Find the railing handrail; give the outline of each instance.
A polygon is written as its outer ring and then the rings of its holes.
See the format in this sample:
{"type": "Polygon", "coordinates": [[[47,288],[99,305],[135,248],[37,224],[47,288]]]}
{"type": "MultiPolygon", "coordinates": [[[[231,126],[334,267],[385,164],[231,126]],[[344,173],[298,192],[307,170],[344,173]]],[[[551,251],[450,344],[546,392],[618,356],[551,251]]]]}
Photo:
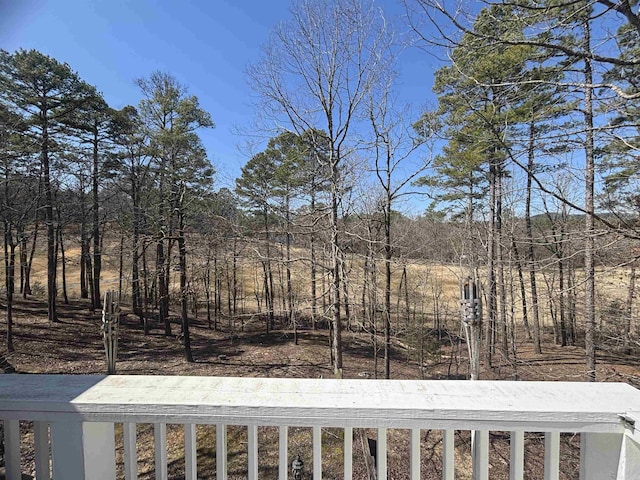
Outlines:
{"type": "Polygon", "coordinates": [[[640,391],[624,383],[464,381],[293,379],[176,376],[0,375],[0,418],[50,421],[67,419],[110,422],[217,423],[248,425],[417,428],[544,432],[599,432],[622,433],[625,428],[624,414],[640,409],[640,391]]]}

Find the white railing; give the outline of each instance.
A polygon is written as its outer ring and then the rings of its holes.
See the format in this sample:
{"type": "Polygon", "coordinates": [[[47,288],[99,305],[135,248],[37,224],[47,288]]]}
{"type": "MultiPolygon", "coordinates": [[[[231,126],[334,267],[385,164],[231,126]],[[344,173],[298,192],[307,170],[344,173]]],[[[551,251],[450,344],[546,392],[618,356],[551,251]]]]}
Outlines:
{"type": "Polygon", "coordinates": [[[525,478],[525,432],[544,433],[544,479],[558,479],[561,471],[560,433],[580,433],[580,478],[585,480],[640,479],[640,436],[633,423],[640,418],[640,391],[626,384],[536,382],[286,379],[195,377],[128,376],[0,375],[0,415],[4,428],[6,480],[21,479],[21,461],[25,448],[34,452],[36,478],[62,480],[110,480],[116,478],[116,424],[122,424],[123,469],[126,480],[137,479],[136,423],[154,424],[155,479],[167,479],[167,424],[184,424],[184,479],[196,480],[198,468],[195,424],[216,425],[216,479],[227,479],[227,426],[241,425],[246,427],[247,479],[259,478],[258,426],[278,427],[279,479],[292,478],[289,438],[290,427],[310,427],[312,434],[311,465],[305,465],[305,478],[323,479],[322,428],[333,427],[344,429],[340,478],[351,479],[354,455],[353,428],[377,429],[377,479],[387,478],[387,429],[408,429],[407,478],[421,479],[421,429],[442,430],[442,479],[456,479],[454,455],[454,431],[472,431],[470,455],[474,480],[489,480],[490,432],[510,432],[510,456],[507,460],[511,479],[525,478]]]}

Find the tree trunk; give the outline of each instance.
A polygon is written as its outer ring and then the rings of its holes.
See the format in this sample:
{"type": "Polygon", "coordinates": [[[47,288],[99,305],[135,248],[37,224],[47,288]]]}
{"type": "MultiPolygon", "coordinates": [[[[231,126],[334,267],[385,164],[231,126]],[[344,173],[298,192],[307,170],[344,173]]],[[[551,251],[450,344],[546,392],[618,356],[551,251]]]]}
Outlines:
{"type": "Polygon", "coordinates": [[[140,285],[139,268],[141,232],[141,227],[142,215],[140,207],[140,202],[137,178],[134,161],[132,159],[130,171],[130,180],[132,207],[133,226],[132,245],[132,278],[131,282],[132,292],[132,305],[134,314],[138,315],[142,324],[145,323],[143,312],[142,298],[140,285]]]}
{"type": "Polygon", "coordinates": [[[369,325],[370,330],[374,363],[374,378],[378,379],[378,334],[377,323],[378,301],[377,268],[372,248],[370,245],[369,258],[369,307],[368,311],[369,325]]]}
{"type": "Polygon", "coordinates": [[[362,277],[361,300],[361,326],[360,330],[362,331],[366,325],[367,315],[367,307],[368,285],[369,280],[368,277],[368,268],[369,256],[366,254],[363,262],[362,277]]]}
{"type": "Polygon", "coordinates": [[[559,302],[558,306],[559,318],[559,338],[561,346],[567,346],[566,312],[565,303],[565,283],[564,262],[564,258],[559,258],[558,261],[559,290],[558,294],[559,302]]]}
{"type": "MultiPolygon", "coordinates": [[[[14,352],[13,337],[13,296],[15,288],[15,244],[13,240],[12,229],[11,223],[5,218],[4,225],[5,229],[4,236],[4,253],[6,304],[6,347],[8,352],[14,352]]],[[[7,187],[5,183],[5,192],[7,187]]]]}
{"type": "Polygon", "coordinates": [[[566,262],[567,272],[566,276],[567,284],[567,332],[568,344],[572,346],[576,344],[576,298],[575,269],[572,261],[566,262]]]}
{"type": "Polygon", "coordinates": [[[264,219],[266,250],[266,262],[263,262],[263,266],[265,274],[265,303],[267,310],[267,333],[269,333],[270,329],[274,324],[274,302],[275,296],[273,284],[273,277],[271,265],[270,236],[268,217],[268,210],[265,208],[263,212],[264,219]]]}
{"type": "MultiPolygon", "coordinates": [[[[391,347],[391,262],[392,258],[391,237],[391,198],[389,189],[387,187],[384,217],[384,225],[385,243],[384,247],[385,269],[385,285],[384,308],[384,347],[385,379],[391,379],[390,365],[391,347]]],[[[387,162],[387,175],[388,187],[390,182],[390,173],[389,162],[387,162]]]]}
{"type": "Polygon", "coordinates": [[[210,255],[207,255],[205,267],[205,271],[203,281],[203,285],[205,294],[206,308],[206,314],[208,329],[212,328],[211,302],[211,262],[210,255]]]}
{"type": "Polygon", "coordinates": [[[270,306],[270,299],[272,298],[269,289],[269,276],[267,262],[263,260],[262,262],[263,272],[263,289],[265,301],[265,307],[267,310],[267,316],[265,320],[266,324],[266,333],[269,334],[270,332],[270,327],[272,323],[270,319],[273,314],[273,310],[270,306]]]}
{"type": "Polygon", "coordinates": [[[26,281],[25,275],[27,263],[27,240],[28,238],[23,229],[19,233],[19,250],[20,272],[20,288],[19,292],[24,294],[25,290],[26,281]]]}
{"type": "Polygon", "coordinates": [[[145,335],[148,335],[150,331],[149,317],[148,312],[148,308],[150,300],[149,297],[149,287],[148,283],[149,279],[148,271],[147,256],[147,246],[145,243],[142,250],[142,283],[143,281],[142,290],[142,310],[141,312],[144,324],[143,327],[145,335]]]}
{"type": "Polygon", "coordinates": [[[286,285],[285,278],[285,269],[283,269],[283,264],[285,261],[285,256],[282,245],[280,247],[280,256],[279,261],[277,265],[277,274],[278,282],[280,289],[280,301],[281,305],[280,310],[280,317],[288,316],[286,285]]]}
{"type": "Polygon", "coordinates": [[[168,314],[168,292],[167,287],[168,285],[165,280],[167,276],[166,270],[166,263],[164,247],[164,239],[158,238],[156,245],[156,279],[158,291],[159,309],[159,321],[164,324],[164,333],[166,337],[172,336],[170,320],[168,314]]]}
{"type": "Polygon", "coordinates": [[[23,298],[26,299],[28,295],[32,295],[32,290],[30,281],[33,262],[35,254],[37,242],[39,228],[39,224],[36,219],[34,230],[32,238],[32,242],[28,260],[25,266],[23,298]]]}
{"type": "MultiPolygon", "coordinates": [[[[215,284],[214,291],[215,299],[214,306],[215,310],[214,321],[214,329],[217,330],[218,328],[218,324],[221,320],[222,316],[222,276],[219,270],[217,256],[216,258],[216,262],[214,266],[215,272],[215,278],[214,280],[215,284]]],[[[230,315],[228,318],[228,325],[231,326],[232,318],[230,315]]]]}
{"type": "MultiPolygon", "coordinates": [[[[322,296],[321,295],[322,301],[322,307],[323,317],[327,311],[327,274],[324,268],[321,278],[322,296]]],[[[322,265],[326,265],[326,251],[323,245],[322,252],[322,265]]]]}
{"type": "Polygon", "coordinates": [[[351,313],[351,308],[349,290],[349,285],[346,264],[345,257],[343,253],[341,255],[341,274],[342,276],[341,281],[343,298],[343,302],[346,322],[347,328],[351,327],[352,320],[351,313]]]}
{"type": "Polygon", "coordinates": [[[119,270],[118,289],[118,303],[122,302],[123,283],[124,273],[124,251],[125,237],[124,232],[121,232],[121,235],[119,249],[119,267],[118,272],[119,270]]]}
{"type": "Polygon", "coordinates": [[[87,256],[90,254],[89,249],[89,241],[86,222],[86,209],[84,189],[84,185],[81,184],[80,193],[80,207],[81,213],[80,236],[80,248],[81,252],[80,265],[80,297],[83,299],[89,299],[89,291],[87,281],[87,273],[86,269],[87,265],[87,256]]]}
{"type": "MultiPolygon", "coordinates": [[[[396,321],[399,328],[401,318],[400,311],[401,313],[400,303],[404,302],[403,319],[405,335],[409,338],[410,324],[410,319],[409,315],[410,307],[409,303],[408,284],[406,265],[403,264],[403,268],[398,287],[396,307],[396,321]]],[[[408,342],[406,352],[406,362],[409,363],[411,359],[411,351],[413,346],[408,342]]]]}
{"type": "Polygon", "coordinates": [[[565,303],[566,292],[565,289],[565,266],[564,243],[564,223],[566,220],[566,210],[563,206],[563,212],[561,220],[559,240],[556,245],[556,249],[558,261],[559,299],[559,319],[560,341],[562,347],[567,346],[566,308],[565,303]]]}
{"type": "Polygon", "coordinates": [[[636,264],[633,262],[630,269],[629,280],[625,310],[626,316],[624,325],[623,346],[625,353],[629,354],[630,352],[631,328],[633,316],[633,300],[635,296],[636,276],[636,264]]]}
{"type": "Polygon", "coordinates": [[[181,314],[183,341],[186,361],[190,363],[194,362],[191,346],[190,335],[190,322],[188,316],[187,276],[186,249],[186,241],[184,229],[184,215],[181,205],[178,209],[179,222],[178,237],[180,280],[181,314]]]}
{"type": "MultiPolygon", "coordinates": [[[[594,259],[595,255],[594,232],[594,196],[595,174],[593,104],[593,75],[591,59],[585,56],[584,63],[584,112],[586,136],[585,137],[585,237],[584,257],[585,267],[585,341],[587,381],[596,381],[596,355],[595,334],[596,326],[595,303],[595,270],[594,259]]],[[[583,39],[585,51],[591,51],[591,36],[589,20],[585,20],[584,39],[583,39]]]]}
{"type": "Polygon", "coordinates": [[[528,340],[532,339],[531,330],[528,317],[528,313],[526,289],[524,279],[522,264],[514,234],[512,236],[512,247],[515,258],[520,292],[523,324],[525,328],[526,335],[528,340]]]}
{"type": "Polygon", "coordinates": [[[366,434],[366,430],[362,428],[356,428],[357,435],[360,440],[362,451],[364,461],[367,473],[367,480],[377,480],[376,460],[372,453],[376,452],[374,448],[372,452],[372,448],[375,444],[375,441],[369,439],[366,434]]]}
{"type": "MultiPolygon", "coordinates": [[[[310,237],[310,247],[311,263],[310,267],[311,285],[311,315],[312,329],[316,331],[317,307],[317,281],[316,277],[317,273],[316,247],[315,224],[312,222],[310,237]]],[[[312,183],[311,202],[311,211],[312,215],[315,215],[315,185],[312,183]]]]}
{"type": "Polygon", "coordinates": [[[41,154],[41,160],[43,172],[43,182],[45,201],[45,218],[47,234],[47,304],[48,320],[50,324],[58,321],[56,309],[56,298],[57,294],[56,277],[57,272],[56,257],[56,235],[54,223],[53,195],[50,181],[51,177],[49,157],[49,139],[47,110],[43,110],[40,115],[43,120],[42,131],[41,154]]]}
{"type": "Polygon", "coordinates": [[[287,194],[285,207],[286,219],[286,273],[287,295],[287,305],[289,318],[289,322],[293,329],[294,335],[294,341],[295,345],[298,345],[298,334],[296,314],[294,310],[294,303],[291,270],[291,230],[290,207],[290,202],[289,197],[287,194]]]}
{"type": "Polygon", "coordinates": [[[235,317],[237,314],[238,287],[237,274],[238,253],[237,250],[237,235],[234,234],[232,243],[233,247],[232,277],[232,310],[231,314],[235,317]]]}
{"type": "Polygon", "coordinates": [[[525,212],[525,220],[527,239],[527,257],[531,295],[531,308],[533,316],[533,336],[534,350],[536,354],[542,354],[540,334],[540,328],[539,309],[537,289],[535,260],[534,249],[534,241],[532,233],[531,216],[531,203],[535,145],[535,122],[530,122],[527,173],[527,182],[525,212]]]}
{"type": "MultiPolygon", "coordinates": [[[[85,268],[87,279],[87,284],[89,288],[89,298],[92,299],[93,297],[93,291],[94,285],[93,280],[93,276],[92,261],[91,256],[88,252],[85,258],[86,268],[85,268]]],[[[89,307],[93,308],[93,304],[91,302],[89,307]]]]}
{"type": "Polygon", "coordinates": [[[62,287],[63,293],[63,300],[65,305],[69,304],[67,289],[66,272],[66,259],[63,238],[62,229],[62,225],[60,224],[56,227],[57,235],[56,258],[56,263],[57,263],[58,253],[58,244],[59,246],[61,265],[62,287]]]}
{"type": "MultiPolygon", "coordinates": [[[[338,161],[334,158],[331,162],[332,171],[331,176],[331,231],[332,265],[333,283],[332,287],[333,317],[332,319],[333,329],[332,347],[334,364],[333,365],[334,374],[341,377],[343,368],[342,351],[342,330],[341,307],[341,262],[338,223],[339,176],[338,165],[338,161]]],[[[339,156],[335,151],[333,155],[339,156]]]]}
{"type": "Polygon", "coordinates": [[[558,341],[558,328],[557,311],[555,305],[554,306],[555,301],[554,297],[555,287],[555,272],[550,282],[549,278],[545,273],[544,277],[547,288],[547,295],[549,299],[548,305],[549,307],[549,313],[552,321],[554,337],[554,341],[557,345],[558,341]]]}
{"type": "Polygon", "coordinates": [[[485,357],[486,368],[492,368],[493,355],[495,348],[495,332],[496,318],[497,296],[495,270],[496,243],[495,230],[496,208],[496,188],[495,184],[496,170],[493,160],[489,167],[489,175],[490,179],[489,192],[489,203],[490,211],[489,216],[487,254],[487,293],[488,297],[487,302],[487,316],[485,340],[486,340],[485,357]]]}
{"type": "Polygon", "coordinates": [[[11,176],[8,164],[4,164],[4,203],[4,223],[4,266],[5,280],[6,302],[6,344],[7,352],[14,352],[13,337],[13,296],[15,288],[15,243],[13,237],[13,231],[11,207],[11,201],[12,193],[10,190],[10,178],[11,176]]]}
{"type": "MultiPolygon", "coordinates": [[[[233,280],[229,265],[229,260],[225,257],[224,268],[224,279],[222,273],[220,275],[218,279],[220,293],[220,297],[222,295],[221,288],[222,290],[223,279],[226,287],[227,313],[228,318],[232,318],[235,316],[233,312],[235,307],[234,306],[235,301],[233,297],[233,280]]],[[[221,306],[220,308],[220,315],[221,313],[221,306]]]]}
{"type": "MultiPolygon", "coordinates": [[[[222,304],[222,285],[224,284],[226,288],[226,299],[227,315],[230,317],[232,314],[232,282],[230,270],[229,265],[229,260],[223,252],[222,267],[221,265],[219,275],[220,291],[220,300],[222,304]]],[[[218,256],[217,247],[216,248],[216,256],[218,256]]],[[[216,265],[218,264],[219,260],[217,260],[216,265]]],[[[220,306],[220,312],[222,309],[220,306]]]]}
{"type": "Polygon", "coordinates": [[[99,309],[101,304],[101,299],[100,282],[102,262],[101,261],[101,245],[99,217],[99,169],[98,146],[98,134],[97,125],[94,125],[93,150],[92,194],[93,246],[93,295],[92,300],[93,308],[99,309]]]}
{"type": "Polygon", "coordinates": [[[499,316],[500,332],[501,336],[500,341],[500,348],[503,359],[509,359],[508,338],[507,307],[507,301],[506,284],[504,270],[504,259],[503,226],[503,190],[502,186],[503,174],[503,169],[501,164],[496,167],[496,222],[495,222],[496,236],[497,285],[499,298],[499,316]]]}

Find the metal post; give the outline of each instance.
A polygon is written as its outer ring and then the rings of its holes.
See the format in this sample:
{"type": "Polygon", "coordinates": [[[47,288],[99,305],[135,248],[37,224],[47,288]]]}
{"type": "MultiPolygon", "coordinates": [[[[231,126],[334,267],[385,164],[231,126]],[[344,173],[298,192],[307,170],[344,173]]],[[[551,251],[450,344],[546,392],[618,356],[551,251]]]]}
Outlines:
{"type": "Polygon", "coordinates": [[[114,290],[105,292],[104,303],[102,314],[102,329],[104,340],[108,374],[116,374],[117,345],[118,341],[119,314],[120,312],[114,290]]]}
{"type": "Polygon", "coordinates": [[[480,366],[479,362],[480,354],[480,347],[482,316],[482,304],[479,289],[479,283],[471,277],[467,277],[465,281],[461,282],[460,292],[461,318],[464,329],[468,347],[470,367],[470,375],[472,380],[478,380],[480,366]]]}
{"type": "MultiPolygon", "coordinates": [[[[470,276],[461,283],[461,298],[460,302],[461,308],[461,318],[465,333],[468,348],[471,380],[479,380],[479,368],[482,315],[482,305],[479,290],[479,283],[470,276]]],[[[488,431],[471,431],[471,435],[473,466],[472,478],[475,480],[487,478],[488,453],[486,449],[488,444],[488,431]]]]}

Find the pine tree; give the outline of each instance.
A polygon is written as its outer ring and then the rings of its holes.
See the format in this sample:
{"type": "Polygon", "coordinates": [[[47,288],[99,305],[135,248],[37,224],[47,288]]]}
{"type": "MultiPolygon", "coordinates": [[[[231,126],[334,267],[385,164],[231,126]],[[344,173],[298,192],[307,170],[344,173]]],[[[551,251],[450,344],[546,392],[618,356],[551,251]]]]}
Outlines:
{"type": "Polygon", "coordinates": [[[38,144],[43,183],[44,207],[47,236],[47,278],[48,318],[50,322],[57,322],[56,305],[56,264],[55,249],[56,241],[53,188],[52,187],[53,167],[52,163],[57,157],[56,145],[62,144],[74,112],[96,96],[95,89],[80,79],[78,75],[68,66],[35,50],[20,50],[11,55],[5,51],[0,51],[0,97],[10,109],[22,116],[29,127],[28,134],[32,140],[38,144]]]}
{"type": "Polygon", "coordinates": [[[155,224],[156,258],[156,271],[159,289],[160,319],[164,324],[166,336],[171,336],[171,327],[168,314],[169,306],[169,275],[172,246],[177,243],[179,252],[179,260],[182,331],[187,362],[193,361],[190,345],[189,324],[187,309],[186,233],[188,209],[193,195],[202,189],[209,189],[214,172],[198,135],[198,129],[214,127],[210,114],[200,107],[197,97],[188,95],[187,89],[168,73],[155,72],[145,79],[138,79],[137,83],[144,97],[139,104],[141,127],[147,140],[147,154],[153,159],[152,168],[156,199],[155,224]]]}

